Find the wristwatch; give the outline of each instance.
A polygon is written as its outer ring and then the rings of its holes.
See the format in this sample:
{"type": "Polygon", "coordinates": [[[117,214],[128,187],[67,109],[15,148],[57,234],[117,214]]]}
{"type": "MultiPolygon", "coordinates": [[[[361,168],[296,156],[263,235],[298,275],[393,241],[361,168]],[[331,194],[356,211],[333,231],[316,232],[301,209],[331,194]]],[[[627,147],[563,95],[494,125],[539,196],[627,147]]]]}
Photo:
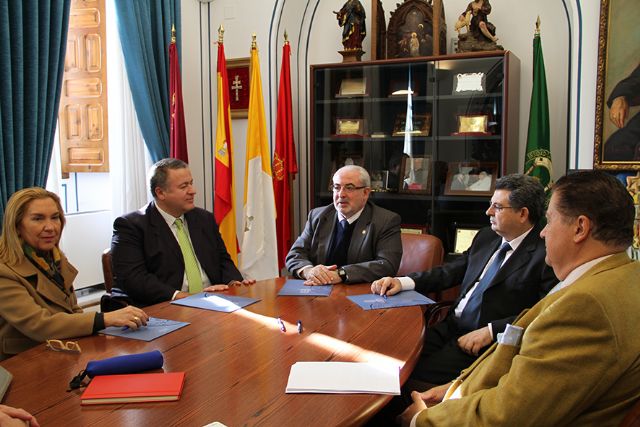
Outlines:
{"type": "Polygon", "coordinates": [[[338,274],[344,284],[345,283],[347,282],[347,274],[345,270],[342,267],[338,269],[338,274]]]}

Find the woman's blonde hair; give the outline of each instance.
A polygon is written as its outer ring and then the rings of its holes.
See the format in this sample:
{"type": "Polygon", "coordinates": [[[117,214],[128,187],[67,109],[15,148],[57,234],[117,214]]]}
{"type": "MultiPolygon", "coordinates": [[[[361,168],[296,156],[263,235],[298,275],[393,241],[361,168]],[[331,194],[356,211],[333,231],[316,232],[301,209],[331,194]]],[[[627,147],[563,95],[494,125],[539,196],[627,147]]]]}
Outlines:
{"type": "Polygon", "coordinates": [[[65,218],[59,197],[54,193],[46,190],[40,187],[30,187],[15,192],[10,198],[4,212],[3,226],[2,233],[0,237],[0,261],[10,265],[15,265],[24,260],[24,255],[22,247],[23,241],[19,235],[18,228],[24,217],[30,203],[35,200],[50,198],[55,202],[60,216],[61,227],[60,232],[64,229],[65,222],[65,218]]]}

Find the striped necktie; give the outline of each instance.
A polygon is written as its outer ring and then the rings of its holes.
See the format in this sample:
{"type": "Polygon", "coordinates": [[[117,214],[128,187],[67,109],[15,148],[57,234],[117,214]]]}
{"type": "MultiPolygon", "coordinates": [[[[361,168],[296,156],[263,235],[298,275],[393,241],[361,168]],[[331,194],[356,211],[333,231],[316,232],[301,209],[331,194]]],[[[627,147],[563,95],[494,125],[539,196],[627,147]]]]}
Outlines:
{"type": "Polygon", "coordinates": [[[177,238],[183,256],[189,291],[191,293],[197,293],[202,291],[202,278],[198,264],[187,234],[184,228],[182,219],[179,218],[174,221],[177,229],[177,238]]]}
{"type": "Polygon", "coordinates": [[[458,320],[458,324],[461,329],[471,331],[477,329],[478,325],[483,294],[499,270],[505,258],[508,251],[512,249],[509,243],[505,242],[497,252],[497,254],[473,292],[468,301],[458,320]]]}

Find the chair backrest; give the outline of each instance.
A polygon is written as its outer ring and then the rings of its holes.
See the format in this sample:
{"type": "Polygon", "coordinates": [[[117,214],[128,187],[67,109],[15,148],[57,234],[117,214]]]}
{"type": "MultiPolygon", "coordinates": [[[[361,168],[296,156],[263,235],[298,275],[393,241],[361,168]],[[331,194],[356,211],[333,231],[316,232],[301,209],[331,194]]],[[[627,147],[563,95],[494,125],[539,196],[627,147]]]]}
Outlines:
{"type": "Polygon", "coordinates": [[[107,292],[111,292],[113,285],[113,273],[112,268],[111,251],[109,247],[103,251],[102,256],[102,265],[104,281],[104,285],[107,292]]]}
{"type": "Polygon", "coordinates": [[[409,273],[425,271],[431,268],[442,264],[444,256],[444,251],[442,241],[435,236],[427,234],[417,234],[401,233],[403,253],[397,276],[404,276],[409,273]]]}
{"type": "Polygon", "coordinates": [[[620,424],[620,427],[640,427],[640,399],[634,405],[629,413],[628,413],[620,424]]]}

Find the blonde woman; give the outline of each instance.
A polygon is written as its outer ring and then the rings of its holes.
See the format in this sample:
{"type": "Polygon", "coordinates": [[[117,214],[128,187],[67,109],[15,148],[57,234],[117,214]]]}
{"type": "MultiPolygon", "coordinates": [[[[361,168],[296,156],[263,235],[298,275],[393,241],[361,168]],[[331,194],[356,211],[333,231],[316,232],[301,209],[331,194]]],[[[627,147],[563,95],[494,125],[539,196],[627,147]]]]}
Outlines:
{"type": "Polygon", "coordinates": [[[132,306],[108,313],[85,313],[78,305],[72,284],[78,272],[69,262],[58,246],[65,223],[64,213],[58,195],[41,188],[33,187],[18,191],[9,199],[4,215],[3,228],[0,237],[0,361],[50,339],[62,339],[90,335],[107,326],[124,326],[134,329],[146,324],[148,317],[144,311],[132,306]]]}

